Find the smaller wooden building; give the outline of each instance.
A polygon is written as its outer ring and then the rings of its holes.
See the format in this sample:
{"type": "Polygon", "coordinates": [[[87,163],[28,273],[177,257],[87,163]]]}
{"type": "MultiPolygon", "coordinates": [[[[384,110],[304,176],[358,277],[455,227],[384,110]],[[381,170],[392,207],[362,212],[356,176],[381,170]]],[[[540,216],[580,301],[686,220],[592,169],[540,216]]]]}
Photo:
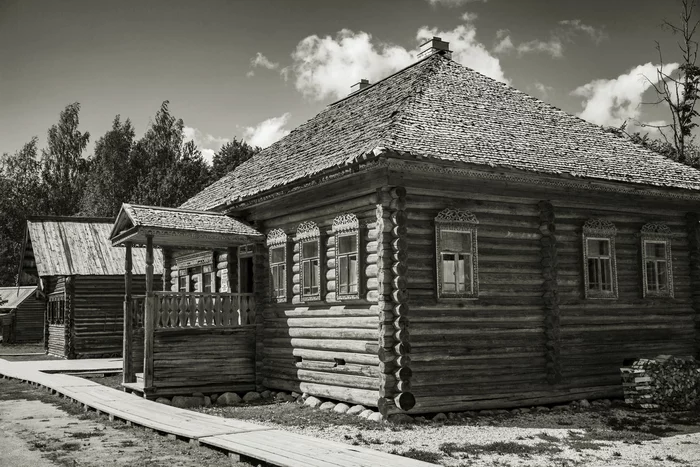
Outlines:
{"type": "MultiPolygon", "coordinates": [[[[125,256],[123,248],[113,248],[108,238],[114,219],[103,218],[56,217],[42,217],[28,219],[19,277],[23,285],[36,285],[42,298],[45,315],[43,330],[47,352],[52,355],[68,358],[81,358],[117,356],[122,352],[124,286],[124,270],[125,256]]],[[[145,292],[145,254],[140,250],[133,255],[134,289],[145,292]]],[[[162,271],[162,261],[159,253],[154,260],[154,269],[162,271]]]]}
{"type": "Polygon", "coordinates": [[[44,307],[43,302],[37,299],[37,286],[21,286],[19,287],[0,287],[0,336],[3,344],[12,343],[18,343],[37,342],[43,340],[43,325],[44,307]]]}

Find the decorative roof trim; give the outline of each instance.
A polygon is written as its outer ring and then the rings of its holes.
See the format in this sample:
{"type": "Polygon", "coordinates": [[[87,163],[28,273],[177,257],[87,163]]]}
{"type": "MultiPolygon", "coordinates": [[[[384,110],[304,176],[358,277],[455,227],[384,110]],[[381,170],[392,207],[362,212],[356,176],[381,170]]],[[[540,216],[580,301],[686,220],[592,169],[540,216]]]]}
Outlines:
{"type": "Polygon", "coordinates": [[[475,215],[471,212],[463,209],[446,208],[437,215],[434,222],[445,223],[454,223],[475,224],[479,224],[478,220],[475,215]]]}
{"type": "Polygon", "coordinates": [[[320,230],[318,226],[315,222],[311,221],[307,221],[300,224],[297,229],[296,234],[296,240],[299,241],[320,238],[320,230]]]}
{"type": "Polygon", "coordinates": [[[332,229],[335,233],[352,231],[359,230],[359,221],[356,215],[352,213],[347,213],[336,217],[333,222],[332,229]]]}
{"type": "Polygon", "coordinates": [[[282,245],[286,243],[288,239],[287,234],[281,229],[274,229],[268,233],[267,238],[267,246],[273,246],[282,245]]]}
{"type": "Polygon", "coordinates": [[[594,235],[615,236],[617,232],[615,225],[610,221],[604,219],[596,218],[591,218],[586,221],[583,227],[583,233],[587,235],[594,235]]]}

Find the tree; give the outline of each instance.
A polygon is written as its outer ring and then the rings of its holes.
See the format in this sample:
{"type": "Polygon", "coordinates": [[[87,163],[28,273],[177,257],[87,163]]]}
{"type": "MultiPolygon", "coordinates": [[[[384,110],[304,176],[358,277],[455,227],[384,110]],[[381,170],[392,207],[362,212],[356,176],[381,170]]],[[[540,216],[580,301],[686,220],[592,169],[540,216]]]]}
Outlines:
{"type": "Polygon", "coordinates": [[[27,217],[33,215],[40,214],[45,210],[45,197],[41,180],[41,167],[38,156],[37,140],[36,136],[13,155],[4,154],[0,160],[0,285],[15,285],[17,268],[27,217]]]}
{"type": "Polygon", "coordinates": [[[694,121],[698,116],[698,111],[694,108],[699,96],[700,86],[700,67],[697,66],[698,42],[694,39],[700,20],[696,20],[694,12],[696,5],[696,0],[681,0],[682,8],[679,24],[674,24],[668,21],[664,21],[663,25],[675,35],[680,37],[678,44],[682,57],[682,61],[676,74],[665,72],[660,44],[656,43],[660,59],[660,65],[657,71],[657,83],[649,80],[654,88],[658,97],[656,104],[663,103],[668,107],[672,119],[671,123],[664,125],[643,125],[655,127],[660,130],[662,137],[668,142],[668,138],[663,130],[670,130],[672,137],[672,142],[679,162],[686,163],[688,158],[688,147],[693,143],[694,137],[691,132],[699,125],[694,121]]]}
{"type": "Polygon", "coordinates": [[[212,177],[212,181],[216,181],[227,174],[232,171],[238,166],[249,159],[258,152],[260,151],[260,147],[252,147],[244,141],[240,141],[235,138],[233,140],[224,144],[213,156],[212,177]]]}
{"type": "Polygon", "coordinates": [[[118,114],[114,119],[110,130],[96,142],[94,156],[90,163],[90,169],[82,202],[82,213],[92,216],[116,217],[123,202],[129,201],[136,187],[136,170],[132,167],[130,157],[134,147],[135,131],[129,119],[122,123],[118,114]]]}
{"type": "Polygon", "coordinates": [[[47,194],[47,210],[49,214],[60,215],[72,215],[79,212],[88,170],[88,161],[83,158],[82,154],[88,144],[90,136],[88,132],[82,133],[78,130],[80,104],[76,102],[67,106],[60,114],[58,124],[52,126],[48,131],[48,148],[42,151],[42,178],[47,194]]]}
{"type": "Polygon", "coordinates": [[[178,206],[205,187],[210,182],[210,170],[193,142],[184,142],[183,132],[184,122],[170,114],[169,101],[164,101],[153,122],[142,139],[137,142],[132,152],[131,165],[139,175],[133,196],[134,201],[142,204],[172,207],[178,206]]]}

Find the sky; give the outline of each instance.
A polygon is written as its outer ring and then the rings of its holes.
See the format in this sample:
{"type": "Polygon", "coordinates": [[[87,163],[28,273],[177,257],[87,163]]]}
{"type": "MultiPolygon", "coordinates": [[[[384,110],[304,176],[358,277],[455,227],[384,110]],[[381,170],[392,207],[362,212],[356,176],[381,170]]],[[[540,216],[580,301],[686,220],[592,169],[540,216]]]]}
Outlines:
{"type": "Polygon", "coordinates": [[[414,62],[419,45],[434,35],[448,41],[456,61],[594,123],[619,126],[623,121],[657,123],[669,118],[666,110],[642,103],[655,100],[650,86],[660,62],[655,40],[661,43],[666,70],[672,73],[680,57],[672,35],[660,27],[664,18],[675,22],[681,9],[677,0],[209,0],[194,1],[0,0],[0,154],[14,152],[36,135],[42,148],[46,145],[46,133],[68,103],[80,102],[80,128],[92,134],[87,156],[117,114],[132,121],[140,138],[164,100],[169,100],[172,113],[185,121],[185,138],[194,140],[208,159],[225,142],[235,137],[264,148],[321,111],[325,106],[349,93],[351,85],[364,78],[374,82],[414,62]]]}

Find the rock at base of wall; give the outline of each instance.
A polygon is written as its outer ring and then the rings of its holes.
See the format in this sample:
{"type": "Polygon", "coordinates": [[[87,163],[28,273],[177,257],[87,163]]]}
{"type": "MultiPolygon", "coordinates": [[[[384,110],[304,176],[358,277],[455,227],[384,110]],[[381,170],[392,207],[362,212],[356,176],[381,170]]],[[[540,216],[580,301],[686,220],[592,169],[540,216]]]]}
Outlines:
{"type": "Polygon", "coordinates": [[[216,404],[222,406],[230,406],[242,403],[241,397],[237,394],[232,392],[226,392],[219,396],[216,401],[216,404]]]}

